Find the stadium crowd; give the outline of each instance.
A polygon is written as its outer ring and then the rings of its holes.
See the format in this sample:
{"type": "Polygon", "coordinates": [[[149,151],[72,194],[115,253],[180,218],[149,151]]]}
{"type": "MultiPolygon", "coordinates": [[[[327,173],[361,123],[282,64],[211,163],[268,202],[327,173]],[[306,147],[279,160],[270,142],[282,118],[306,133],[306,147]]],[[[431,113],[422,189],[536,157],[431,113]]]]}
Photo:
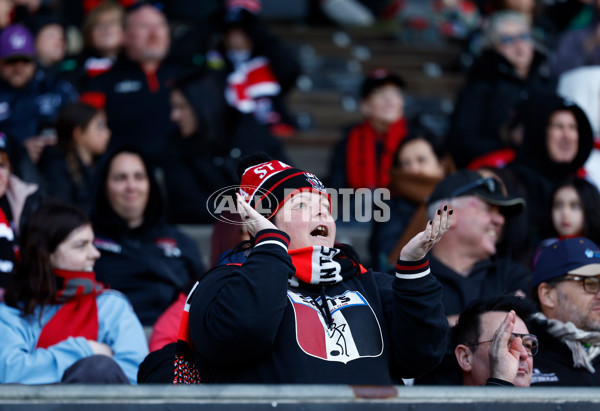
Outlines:
{"type": "Polygon", "coordinates": [[[329,24],[360,26],[396,22],[407,40],[417,26],[431,31],[428,41],[461,43],[464,80],[445,131],[428,128],[413,111],[405,77],[384,67],[365,73],[357,91],[357,122],[342,130],[331,149],[327,175],[317,176],[295,164],[286,144],[302,128],[286,100],[303,74],[299,57],[287,43],[269,30],[260,0],[160,1],[133,0],[0,0],[0,371],[0,383],[241,383],[430,384],[534,387],[539,385],[600,386],[600,233],[600,1],[493,0],[479,1],[318,0],[311,3],[329,24]],[[181,230],[182,225],[212,225],[211,259],[201,257],[198,244],[181,230]],[[357,230],[369,243],[367,256],[336,240],[338,226],[357,230]],[[358,210],[373,210],[367,222],[358,210]],[[384,197],[358,195],[380,191],[384,197]]]}

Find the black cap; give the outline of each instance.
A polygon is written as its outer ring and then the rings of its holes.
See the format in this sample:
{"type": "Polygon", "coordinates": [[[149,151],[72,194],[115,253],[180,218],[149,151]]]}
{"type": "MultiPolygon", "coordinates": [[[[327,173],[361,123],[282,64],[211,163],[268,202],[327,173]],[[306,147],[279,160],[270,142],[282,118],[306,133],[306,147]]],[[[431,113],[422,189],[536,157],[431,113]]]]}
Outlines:
{"type": "Polygon", "coordinates": [[[390,72],[384,68],[378,68],[370,72],[365,78],[361,86],[360,95],[361,99],[365,99],[376,89],[382,86],[387,84],[391,84],[395,85],[402,90],[405,86],[405,81],[399,76],[390,72]]]}
{"type": "Polygon", "coordinates": [[[427,200],[428,205],[440,200],[453,198],[457,197],[473,195],[478,197],[487,203],[501,207],[503,213],[511,215],[520,213],[523,209],[526,203],[523,198],[510,196],[505,194],[501,183],[492,177],[484,177],[476,172],[469,170],[461,170],[446,177],[437,184],[433,192],[427,200]]]}

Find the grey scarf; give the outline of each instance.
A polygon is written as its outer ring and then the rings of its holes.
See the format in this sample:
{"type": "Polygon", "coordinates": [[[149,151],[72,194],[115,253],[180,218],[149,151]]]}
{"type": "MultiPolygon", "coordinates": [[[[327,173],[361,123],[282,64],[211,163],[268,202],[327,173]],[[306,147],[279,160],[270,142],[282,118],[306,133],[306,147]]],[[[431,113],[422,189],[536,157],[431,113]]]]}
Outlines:
{"type": "Polygon", "coordinates": [[[593,359],[600,354],[600,332],[592,331],[585,331],[578,328],[571,322],[564,322],[553,319],[549,319],[541,313],[535,313],[534,318],[546,323],[548,332],[553,336],[568,346],[572,353],[574,368],[585,368],[591,373],[595,373],[595,369],[592,363],[593,359]],[[591,345],[586,350],[585,344],[591,345]]]}

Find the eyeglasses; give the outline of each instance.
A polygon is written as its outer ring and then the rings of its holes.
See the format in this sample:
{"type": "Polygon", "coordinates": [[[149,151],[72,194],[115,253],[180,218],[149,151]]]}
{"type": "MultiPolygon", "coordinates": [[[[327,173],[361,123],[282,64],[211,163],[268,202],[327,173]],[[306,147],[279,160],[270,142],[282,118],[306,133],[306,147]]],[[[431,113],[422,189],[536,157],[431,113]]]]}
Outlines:
{"type": "MultiPolygon", "coordinates": [[[[513,341],[517,338],[521,338],[523,347],[524,347],[528,355],[528,356],[532,357],[536,355],[538,351],[538,340],[536,336],[532,334],[527,334],[511,333],[511,337],[509,339],[508,346],[509,350],[513,341]]],[[[493,342],[493,340],[489,340],[487,341],[483,341],[471,344],[467,344],[468,347],[476,346],[481,344],[493,342]]]]}
{"type": "Polygon", "coordinates": [[[522,34],[512,35],[501,35],[499,38],[499,43],[502,45],[511,45],[519,41],[527,42],[531,41],[532,37],[530,33],[520,33],[522,34]]]}
{"type": "Polygon", "coordinates": [[[567,276],[565,277],[561,277],[554,280],[551,282],[558,282],[571,281],[582,282],[584,291],[588,293],[595,294],[600,291],[600,278],[595,277],[571,276],[567,276]]]}
{"type": "Polygon", "coordinates": [[[452,198],[468,192],[477,188],[482,187],[486,188],[490,193],[495,193],[497,189],[497,184],[496,180],[492,177],[483,177],[456,189],[447,197],[452,198]]]}

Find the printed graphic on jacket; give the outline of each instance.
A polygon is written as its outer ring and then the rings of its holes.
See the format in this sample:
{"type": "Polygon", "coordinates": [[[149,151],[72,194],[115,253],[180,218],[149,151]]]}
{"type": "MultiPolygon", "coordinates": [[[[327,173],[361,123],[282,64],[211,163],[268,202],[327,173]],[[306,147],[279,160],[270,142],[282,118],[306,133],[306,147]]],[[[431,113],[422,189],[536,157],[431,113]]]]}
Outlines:
{"type": "Polygon", "coordinates": [[[559,381],[559,379],[556,373],[552,372],[546,373],[542,373],[538,368],[534,368],[532,375],[532,378],[531,385],[538,383],[560,382],[559,381]]]}
{"type": "Polygon", "coordinates": [[[308,296],[288,290],[288,296],[294,309],[295,317],[297,343],[306,354],[325,360],[345,363],[362,357],[377,357],[383,353],[383,340],[378,320],[369,304],[358,291],[347,291],[341,295],[333,297],[327,297],[327,302],[333,321],[333,326],[328,328],[327,323],[316,304],[323,304],[320,297],[315,300],[308,296]]]}

